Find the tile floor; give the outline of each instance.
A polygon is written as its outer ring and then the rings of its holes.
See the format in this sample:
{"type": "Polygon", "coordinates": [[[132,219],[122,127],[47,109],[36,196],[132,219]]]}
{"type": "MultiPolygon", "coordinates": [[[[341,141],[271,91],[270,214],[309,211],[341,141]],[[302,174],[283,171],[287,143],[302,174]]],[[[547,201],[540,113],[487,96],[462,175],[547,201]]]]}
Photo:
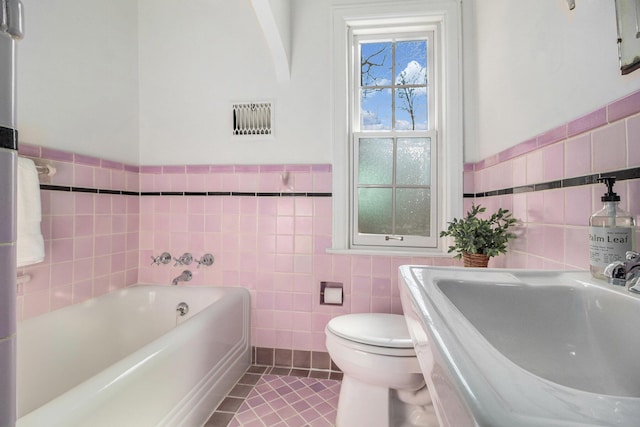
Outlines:
{"type": "Polygon", "coordinates": [[[252,365],[220,404],[204,427],[330,427],[335,425],[335,419],[342,374],[338,372],[252,365]]]}

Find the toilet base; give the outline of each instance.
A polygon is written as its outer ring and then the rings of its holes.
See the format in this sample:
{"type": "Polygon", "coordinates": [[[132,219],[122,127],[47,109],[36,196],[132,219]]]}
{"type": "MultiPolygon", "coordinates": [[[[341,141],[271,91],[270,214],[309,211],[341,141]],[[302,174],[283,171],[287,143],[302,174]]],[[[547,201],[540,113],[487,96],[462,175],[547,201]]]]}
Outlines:
{"type": "Polygon", "coordinates": [[[428,392],[424,395],[418,397],[419,400],[412,399],[411,403],[403,402],[398,396],[398,391],[365,383],[345,374],[342,380],[336,422],[336,427],[351,427],[356,426],[379,427],[435,427],[439,426],[428,392]]]}

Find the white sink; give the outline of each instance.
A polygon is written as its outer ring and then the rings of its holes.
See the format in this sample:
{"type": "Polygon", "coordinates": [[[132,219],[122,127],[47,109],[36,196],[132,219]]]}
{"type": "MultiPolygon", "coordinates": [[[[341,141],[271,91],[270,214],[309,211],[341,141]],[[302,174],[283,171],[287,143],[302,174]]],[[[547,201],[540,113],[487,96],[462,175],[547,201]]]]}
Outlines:
{"type": "Polygon", "coordinates": [[[403,266],[400,270],[400,290],[405,317],[442,426],[522,427],[565,426],[640,426],[640,298],[623,289],[591,278],[588,272],[572,272],[403,266]]]}

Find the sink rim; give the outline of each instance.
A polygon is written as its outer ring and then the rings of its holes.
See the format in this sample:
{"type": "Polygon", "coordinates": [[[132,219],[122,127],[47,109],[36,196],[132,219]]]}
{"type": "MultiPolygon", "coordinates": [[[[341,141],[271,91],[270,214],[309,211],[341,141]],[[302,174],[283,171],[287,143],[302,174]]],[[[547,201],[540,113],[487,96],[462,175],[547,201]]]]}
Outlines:
{"type": "Polygon", "coordinates": [[[475,282],[501,281],[519,284],[552,279],[565,285],[610,291],[621,297],[637,298],[627,295],[626,290],[593,281],[588,272],[576,271],[488,269],[408,265],[400,267],[400,291],[410,297],[414,311],[418,312],[422,327],[428,335],[433,351],[438,353],[444,368],[475,417],[490,425],[527,425],[524,419],[534,420],[531,425],[538,425],[545,419],[545,425],[551,425],[560,418],[567,420],[562,425],[572,421],[585,425],[625,425],[640,416],[640,398],[600,394],[568,387],[541,377],[522,368],[494,347],[489,342],[460,311],[438,286],[440,280],[471,280],[475,282]],[[516,384],[527,384],[519,389],[516,384]]]}

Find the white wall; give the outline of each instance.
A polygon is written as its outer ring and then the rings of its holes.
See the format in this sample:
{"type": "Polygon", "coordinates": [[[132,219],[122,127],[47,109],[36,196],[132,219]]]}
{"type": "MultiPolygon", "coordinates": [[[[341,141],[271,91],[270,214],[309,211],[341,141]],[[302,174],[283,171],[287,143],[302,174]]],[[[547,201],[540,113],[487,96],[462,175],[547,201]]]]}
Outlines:
{"type": "MultiPolygon", "coordinates": [[[[21,141],[132,163],[151,164],[329,163],[332,159],[331,88],[331,5],[361,3],[365,0],[292,0],[291,53],[291,80],[278,83],[270,54],[249,0],[224,1],[198,0],[183,2],[164,0],[111,1],[53,0],[24,0],[26,13],[26,38],[18,45],[18,119],[21,141]],[[236,141],[231,136],[231,102],[270,99],[276,103],[276,137],[271,140],[236,141]]],[[[574,11],[569,11],[565,0],[464,0],[465,161],[475,161],[497,153],[640,88],[640,71],[621,77],[618,67],[614,5],[611,1],[579,0],[574,11]]]]}
{"type": "Polygon", "coordinates": [[[72,0],[23,0],[25,12],[25,38],[18,43],[17,78],[18,101],[17,114],[20,141],[134,164],[138,164],[138,132],[137,7],[135,1],[127,0],[94,1],[72,0]]]}
{"type": "Polygon", "coordinates": [[[329,0],[297,0],[292,3],[292,39],[291,80],[277,83],[272,59],[256,17],[248,1],[228,1],[194,0],[187,2],[163,0],[140,0],[139,36],[140,40],[140,148],[142,164],[196,164],[331,163],[330,82],[330,25],[329,0]],[[276,107],[275,138],[270,140],[233,140],[231,133],[231,102],[274,100],[276,107]]]}
{"type": "Polygon", "coordinates": [[[614,1],[590,0],[578,0],[574,10],[569,12],[566,0],[465,0],[465,84],[466,110],[465,161],[476,161],[487,157],[598,108],[640,88],[640,71],[624,76],[620,75],[617,53],[614,1]]]}

